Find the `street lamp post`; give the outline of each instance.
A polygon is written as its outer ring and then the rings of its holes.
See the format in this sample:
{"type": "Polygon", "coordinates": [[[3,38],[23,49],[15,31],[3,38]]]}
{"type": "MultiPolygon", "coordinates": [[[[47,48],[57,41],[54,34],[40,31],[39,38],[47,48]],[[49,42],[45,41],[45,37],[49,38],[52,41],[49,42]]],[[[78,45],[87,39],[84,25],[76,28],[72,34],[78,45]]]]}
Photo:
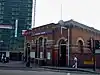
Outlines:
{"type": "Polygon", "coordinates": [[[27,60],[26,67],[30,67],[30,45],[31,44],[27,43],[27,60]]]}
{"type": "Polygon", "coordinates": [[[18,25],[18,19],[16,19],[15,24],[15,37],[17,37],[18,25]]]}
{"type": "Polygon", "coordinates": [[[69,65],[69,27],[68,29],[68,67],[69,65]]]}

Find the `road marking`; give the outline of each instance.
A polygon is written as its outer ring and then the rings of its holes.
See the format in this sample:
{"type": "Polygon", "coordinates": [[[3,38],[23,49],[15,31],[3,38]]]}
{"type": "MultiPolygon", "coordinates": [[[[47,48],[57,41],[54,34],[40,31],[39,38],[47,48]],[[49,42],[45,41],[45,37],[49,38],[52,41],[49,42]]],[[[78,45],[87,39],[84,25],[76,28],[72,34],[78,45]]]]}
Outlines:
{"type": "Polygon", "coordinates": [[[70,73],[67,73],[67,75],[70,75],[70,73]]]}

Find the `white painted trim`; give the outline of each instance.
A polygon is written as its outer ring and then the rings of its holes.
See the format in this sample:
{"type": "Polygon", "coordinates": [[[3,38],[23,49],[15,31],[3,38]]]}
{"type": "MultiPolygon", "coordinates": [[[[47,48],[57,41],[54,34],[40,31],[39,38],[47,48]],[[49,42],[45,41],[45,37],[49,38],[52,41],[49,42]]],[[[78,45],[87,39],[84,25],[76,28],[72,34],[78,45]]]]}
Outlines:
{"type": "Polygon", "coordinates": [[[57,44],[58,45],[61,39],[62,40],[66,41],[68,40],[64,37],[62,37],[58,39],[57,44]]]}
{"type": "Polygon", "coordinates": [[[85,43],[82,37],[78,37],[77,42],[76,40],[76,45],[78,45],[78,41],[80,40],[84,43],[82,44],[85,45],[85,43]]]}

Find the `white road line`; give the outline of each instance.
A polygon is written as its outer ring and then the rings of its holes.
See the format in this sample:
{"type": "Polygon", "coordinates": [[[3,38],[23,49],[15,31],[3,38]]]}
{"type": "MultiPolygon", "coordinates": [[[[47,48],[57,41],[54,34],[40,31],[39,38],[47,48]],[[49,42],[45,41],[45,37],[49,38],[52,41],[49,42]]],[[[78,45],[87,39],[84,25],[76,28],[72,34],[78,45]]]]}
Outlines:
{"type": "Polygon", "coordinates": [[[67,73],[67,75],[70,75],[70,73],[67,73]]]}

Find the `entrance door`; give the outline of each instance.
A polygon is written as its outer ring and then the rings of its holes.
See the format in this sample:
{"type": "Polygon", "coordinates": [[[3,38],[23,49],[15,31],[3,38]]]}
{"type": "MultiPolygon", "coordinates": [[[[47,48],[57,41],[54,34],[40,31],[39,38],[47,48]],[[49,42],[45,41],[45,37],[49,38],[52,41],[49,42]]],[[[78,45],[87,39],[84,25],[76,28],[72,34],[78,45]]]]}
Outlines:
{"type": "Polygon", "coordinates": [[[61,49],[60,56],[60,66],[64,66],[62,67],[66,66],[66,45],[61,45],[61,49]]]}

